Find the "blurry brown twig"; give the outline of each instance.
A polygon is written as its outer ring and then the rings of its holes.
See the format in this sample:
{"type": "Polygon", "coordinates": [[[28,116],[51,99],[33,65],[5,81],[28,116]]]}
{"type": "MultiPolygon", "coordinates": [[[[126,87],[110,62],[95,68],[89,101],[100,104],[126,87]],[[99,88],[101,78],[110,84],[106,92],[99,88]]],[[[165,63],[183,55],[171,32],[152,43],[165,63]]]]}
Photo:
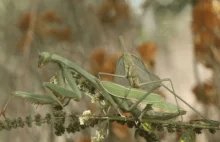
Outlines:
{"type": "Polygon", "coordinates": [[[100,21],[104,24],[118,24],[119,22],[124,21],[128,22],[130,19],[130,9],[127,3],[123,0],[117,1],[119,0],[104,0],[100,6],[98,10],[98,14],[100,21]]]}
{"type": "Polygon", "coordinates": [[[157,46],[150,42],[145,42],[141,44],[137,47],[137,50],[141,58],[145,63],[145,65],[148,67],[146,68],[152,69],[154,68],[156,55],[157,51],[157,46]]]}
{"type": "Polygon", "coordinates": [[[19,42],[19,46],[21,50],[21,52],[26,53],[24,52],[29,52],[30,48],[30,47],[26,45],[30,45],[32,43],[30,42],[34,40],[34,34],[36,34],[42,42],[48,37],[55,38],[57,42],[58,41],[62,42],[63,41],[71,42],[72,40],[71,32],[67,26],[62,28],[58,28],[51,25],[54,23],[61,26],[62,22],[62,19],[59,17],[57,15],[54,11],[50,10],[46,10],[40,14],[35,13],[35,15],[29,12],[25,13],[19,18],[17,23],[18,27],[22,33],[23,35],[22,39],[19,42]],[[34,18],[34,26],[33,23],[33,18],[34,18]],[[35,16],[35,18],[33,17],[34,16],[35,16]]]}
{"type": "Polygon", "coordinates": [[[35,26],[37,18],[37,14],[36,14],[38,6],[39,1],[37,0],[36,0],[33,2],[33,6],[30,11],[30,21],[29,26],[27,30],[23,47],[24,51],[23,53],[26,58],[28,58],[30,51],[30,47],[32,42],[34,38],[34,34],[35,26]]]}

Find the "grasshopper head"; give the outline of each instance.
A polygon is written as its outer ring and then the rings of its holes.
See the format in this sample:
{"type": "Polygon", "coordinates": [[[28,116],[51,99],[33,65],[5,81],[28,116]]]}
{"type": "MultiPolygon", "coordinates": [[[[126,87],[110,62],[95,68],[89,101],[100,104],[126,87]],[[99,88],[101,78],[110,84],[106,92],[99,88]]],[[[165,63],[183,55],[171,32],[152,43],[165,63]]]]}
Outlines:
{"type": "Polygon", "coordinates": [[[41,52],[39,55],[38,67],[41,68],[50,60],[51,54],[48,52],[41,52]]]}

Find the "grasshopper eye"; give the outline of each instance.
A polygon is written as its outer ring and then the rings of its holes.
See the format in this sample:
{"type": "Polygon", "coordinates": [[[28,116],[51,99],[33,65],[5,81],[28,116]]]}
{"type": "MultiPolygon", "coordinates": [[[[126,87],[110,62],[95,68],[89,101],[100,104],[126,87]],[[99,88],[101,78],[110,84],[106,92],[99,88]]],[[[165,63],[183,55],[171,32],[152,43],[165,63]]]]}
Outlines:
{"type": "Polygon", "coordinates": [[[49,61],[51,54],[48,52],[43,52],[39,54],[39,58],[38,65],[39,68],[42,68],[44,65],[45,64],[49,61]]]}

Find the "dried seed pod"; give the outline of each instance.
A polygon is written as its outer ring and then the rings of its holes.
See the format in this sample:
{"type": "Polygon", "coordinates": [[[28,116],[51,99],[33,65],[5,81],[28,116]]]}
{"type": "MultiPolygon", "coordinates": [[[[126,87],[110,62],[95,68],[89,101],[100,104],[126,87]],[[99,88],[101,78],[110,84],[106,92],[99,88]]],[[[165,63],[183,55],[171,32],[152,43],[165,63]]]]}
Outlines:
{"type": "Polygon", "coordinates": [[[32,127],[32,119],[30,115],[29,115],[25,118],[25,122],[28,127],[32,127]]]}

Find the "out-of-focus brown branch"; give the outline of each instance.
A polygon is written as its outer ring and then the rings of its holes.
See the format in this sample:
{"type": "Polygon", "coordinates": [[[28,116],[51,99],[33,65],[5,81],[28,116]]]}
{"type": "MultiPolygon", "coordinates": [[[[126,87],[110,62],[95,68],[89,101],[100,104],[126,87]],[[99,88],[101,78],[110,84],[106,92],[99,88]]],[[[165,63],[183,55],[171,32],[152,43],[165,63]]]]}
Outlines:
{"type": "Polygon", "coordinates": [[[33,3],[32,7],[30,11],[30,23],[27,31],[25,37],[26,35],[23,48],[24,50],[23,54],[26,59],[28,58],[30,51],[30,47],[32,42],[34,38],[34,32],[37,18],[37,14],[36,14],[39,1],[38,0],[34,0],[36,1],[33,1],[33,3]]]}

